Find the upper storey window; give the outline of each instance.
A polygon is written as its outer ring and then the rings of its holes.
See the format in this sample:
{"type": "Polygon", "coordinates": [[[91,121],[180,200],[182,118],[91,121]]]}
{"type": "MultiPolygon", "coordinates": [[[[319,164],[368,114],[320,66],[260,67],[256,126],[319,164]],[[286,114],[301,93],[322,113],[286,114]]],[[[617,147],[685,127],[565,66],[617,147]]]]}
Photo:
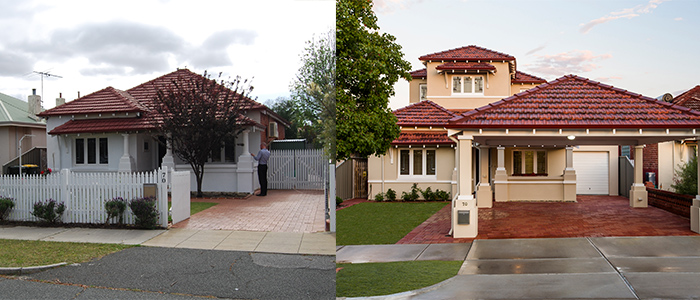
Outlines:
{"type": "Polygon", "coordinates": [[[452,77],[452,94],[455,95],[466,94],[479,95],[483,95],[484,91],[484,77],[477,75],[456,75],[452,77]]]}
{"type": "Polygon", "coordinates": [[[420,93],[420,101],[426,100],[427,98],[427,84],[423,84],[425,83],[419,85],[420,93]]]}

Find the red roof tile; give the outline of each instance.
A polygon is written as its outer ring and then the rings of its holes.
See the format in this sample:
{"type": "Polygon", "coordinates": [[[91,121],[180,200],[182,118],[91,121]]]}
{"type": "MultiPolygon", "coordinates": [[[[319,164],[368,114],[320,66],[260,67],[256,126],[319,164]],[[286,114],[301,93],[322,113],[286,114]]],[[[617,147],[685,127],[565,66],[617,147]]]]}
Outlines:
{"type": "Polygon", "coordinates": [[[515,76],[515,78],[510,82],[513,83],[545,83],[548,82],[544,79],[519,71],[516,71],[515,76]]]}
{"type": "Polygon", "coordinates": [[[689,90],[675,97],[672,103],[678,105],[690,108],[696,110],[700,110],[700,84],[689,90]]]}
{"type": "Polygon", "coordinates": [[[513,56],[488,49],[477,46],[471,45],[463,47],[430,54],[425,55],[418,58],[422,61],[456,60],[460,61],[473,60],[497,60],[501,61],[506,60],[516,60],[513,56]]]}
{"type": "Polygon", "coordinates": [[[573,75],[567,75],[529,90],[466,113],[450,121],[449,127],[466,127],[493,128],[516,127],[539,128],[662,128],[700,127],[700,113],[678,105],[674,105],[573,75]]]}
{"type": "Polygon", "coordinates": [[[482,62],[481,63],[475,62],[446,62],[436,67],[437,70],[496,70],[496,67],[488,63],[482,62]]]}
{"type": "Polygon", "coordinates": [[[63,134],[86,133],[126,132],[130,132],[147,130],[155,128],[152,123],[144,118],[111,118],[107,119],[91,119],[71,120],[55,128],[48,133],[54,135],[63,134]]]}
{"type": "Polygon", "coordinates": [[[427,69],[425,68],[410,72],[410,74],[412,77],[413,78],[418,78],[425,79],[427,76],[427,69]]]}
{"type": "Polygon", "coordinates": [[[42,112],[38,116],[70,115],[81,114],[106,113],[137,112],[144,112],[148,109],[144,107],[130,94],[112,87],[108,87],[101,90],[67,103],[42,112]]]}
{"type": "Polygon", "coordinates": [[[425,100],[394,111],[395,114],[398,120],[397,124],[401,126],[442,126],[447,124],[450,119],[458,116],[458,115],[429,100],[425,100]]]}
{"type": "Polygon", "coordinates": [[[415,131],[405,132],[404,130],[396,140],[392,141],[391,145],[441,145],[445,144],[450,145],[456,144],[448,138],[446,131],[439,131],[419,132],[415,131]]]}

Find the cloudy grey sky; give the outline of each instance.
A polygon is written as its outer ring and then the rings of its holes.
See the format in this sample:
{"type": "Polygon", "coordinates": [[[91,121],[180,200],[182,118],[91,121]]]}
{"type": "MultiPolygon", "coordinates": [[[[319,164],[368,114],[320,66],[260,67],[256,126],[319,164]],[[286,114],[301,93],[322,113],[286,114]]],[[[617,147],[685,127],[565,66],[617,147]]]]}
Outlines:
{"type": "Polygon", "coordinates": [[[62,77],[43,77],[44,108],[52,108],[60,92],[69,101],[76,98],[78,92],[83,96],[109,86],[125,90],[164,74],[186,67],[198,74],[206,70],[213,73],[253,79],[253,95],[261,102],[290,94],[287,89],[300,65],[299,58],[305,48],[305,42],[335,28],[335,0],[222,1],[205,0],[191,1],[168,0],[82,1],[73,0],[51,1],[36,0],[26,1],[0,0],[0,92],[26,101],[33,87],[41,94],[41,77],[33,71],[44,72],[62,77]]]}

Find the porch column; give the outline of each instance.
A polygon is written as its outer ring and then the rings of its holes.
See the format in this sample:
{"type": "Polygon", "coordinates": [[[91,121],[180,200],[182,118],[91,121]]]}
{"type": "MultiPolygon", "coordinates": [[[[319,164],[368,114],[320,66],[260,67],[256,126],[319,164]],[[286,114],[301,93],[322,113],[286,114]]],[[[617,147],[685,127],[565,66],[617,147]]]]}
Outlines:
{"type": "Polygon", "coordinates": [[[469,135],[461,135],[458,137],[459,143],[459,181],[458,183],[460,192],[458,198],[453,202],[452,211],[452,225],[454,238],[473,238],[477,236],[478,232],[478,209],[476,205],[476,200],[472,194],[473,189],[472,180],[472,146],[473,136],[469,135]]]}
{"type": "Polygon", "coordinates": [[[635,148],[634,176],[634,182],[631,188],[630,193],[630,207],[647,207],[647,193],[646,188],[643,182],[643,145],[636,145],[635,148]]]}
{"type": "Polygon", "coordinates": [[[493,200],[491,187],[489,181],[489,152],[490,148],[486,146],[480,146],[479,149],[480,174],[479,174],[477,190],[476,194],[477,202],[477,207],[482,208],[491,208],[493,200]]]}
{"type": "Polygon", "coordinates": [[[243,141],[244,147],[243,153],[239,156],[237,164],[237,192],[252,193],[256,190],[255,185],[256,171],[254,167],[254,159],[251,155],[249,148],[249,129],[243,130],[243,141]]]}
{"type": "Polygon", "coordinates": [[[564,201],[576,202],[576,173],[573,167],[573,146],[566,146],[566,166],[564,170],[563,179],[564,201]]]}
{"type": "MultiPolygon", "coordinates": [[[[691,230],[697,233],[700,233],[700,168],[698,168],[698,190],[697,194],[695,198],[692,202],[692,206],[690,208],[690,212],[691,230]]],[[[698,166],[700,166],[700,159],[698,159],[698,166]]]]}
{"type": "Polygon", "coordinates": [[[168,139],[166,139],[166,153],[162,159],[162,163],[161,164],[162,167],[167,167],[169,171],[175,171],[175,166],[174,159],[172,151],[172,142],[168,139]]]}
{"type": "Polygon", "coordinates": [[[497,168],[494,175],[494,184],[495,200],[503,202],[509,200],[508,195],[508,177],[505,166],[505,147],[499,146],[497,149],[497,168]]]}
{"type": "Polygon", "coordinates": [[[129,151],[129,134],[122,134],[123,138],[123,154],[119,161],[118,172],[131,172],[134,168],[134,162],[133,157],[130,156],[129,151]]]}

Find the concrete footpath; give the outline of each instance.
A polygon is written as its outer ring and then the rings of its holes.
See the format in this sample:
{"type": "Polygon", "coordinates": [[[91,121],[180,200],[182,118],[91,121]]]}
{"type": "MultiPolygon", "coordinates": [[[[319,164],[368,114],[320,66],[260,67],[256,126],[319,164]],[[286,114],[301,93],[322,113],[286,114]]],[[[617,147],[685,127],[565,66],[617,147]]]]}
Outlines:
{"type": "MultiPolygon", "coordinates": [[[[463,243],[459,251],[466,251],[466,257],[457,276],[427,288],[391,295],[361,298],[367,299],[568,299],[700,299],[700,236],[671,236],[666,237],[603,237],[581,238],[525,239],[476,240],[469,246],[463,243]]],[[[354,263],[411,260],[462,260],[461,255],[448,252],[444,256],[436,255],[441,250],[434,245],[383,245],[338,247],[336,261],[354,263]]]]}
{"type": "Polygon", "coordinates": [[[103,243],[179,248],[240,251],[299,254],[335,255],[335,235],[323,232],[315,233],[265,232],[222,230],[203,230],[176,228],[164,230],[74,228],[35,227],[17,226],[0,226],[0,239],[11,239],[68,242],[103,243]]]}

